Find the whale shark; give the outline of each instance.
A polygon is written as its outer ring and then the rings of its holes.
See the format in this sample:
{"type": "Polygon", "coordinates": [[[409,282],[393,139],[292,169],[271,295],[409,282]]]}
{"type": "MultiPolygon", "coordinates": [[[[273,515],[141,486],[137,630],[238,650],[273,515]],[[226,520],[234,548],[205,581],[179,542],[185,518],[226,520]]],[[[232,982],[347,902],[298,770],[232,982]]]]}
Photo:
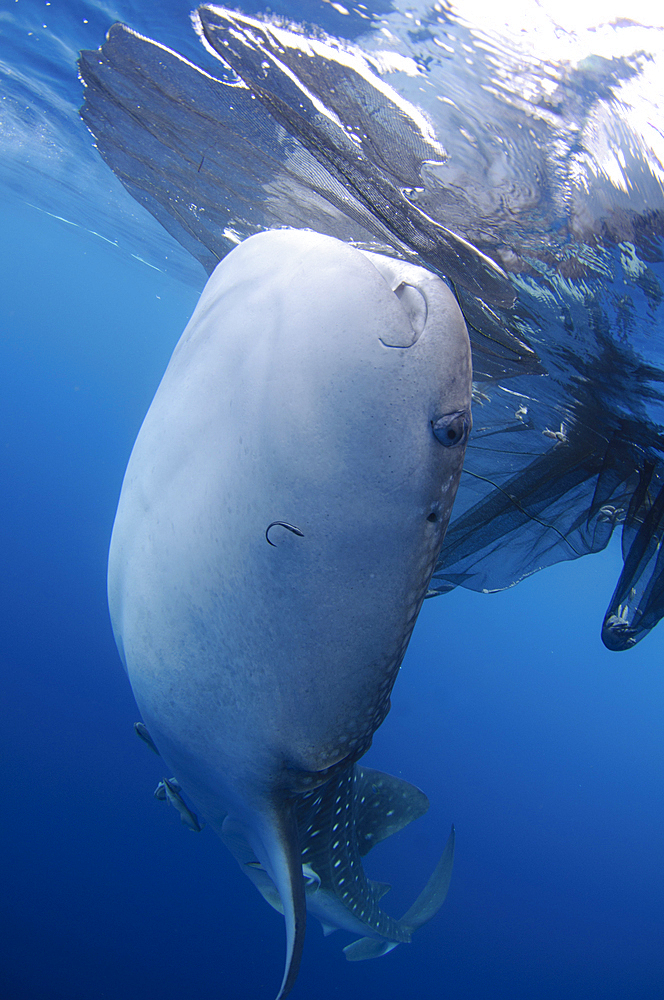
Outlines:
{"type": "Polygon", "coordinates": [[[108,567],[108,598],[115,638],[142,716],[137,732],[163,759],[173,776],[158,789],[192,830],[206,823],[219,835],[268,902],[285,915],[286,959],[278,1000],[293,988],[302,952],[307,908],[327,931],[342,929],[360,935],[347,956],[351,960],[378,956],[404,942],[436,912],[446,895],[453,861],[454,832],[425,890],[399,921],[378,905],[388,887],[365,878],[361,859],[371,847],[426,811],[426,795],[406,782],[358,764],[390,708],[390,695],[436,563],[459,482],[471,420],[471,356],[467,330],[455,297],[444,281],[422,267],[306,230],[283,229],[256,234],[238,245],[215,269],[175,350],[138,435],[126,471],[112,534],[108,567]]]}

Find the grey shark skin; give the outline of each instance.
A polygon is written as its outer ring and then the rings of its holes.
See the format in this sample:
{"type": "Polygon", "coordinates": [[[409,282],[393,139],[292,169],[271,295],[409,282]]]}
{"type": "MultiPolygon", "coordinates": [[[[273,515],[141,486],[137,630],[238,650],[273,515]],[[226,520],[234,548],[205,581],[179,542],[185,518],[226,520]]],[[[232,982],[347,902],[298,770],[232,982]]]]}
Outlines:
{"type": "MultiPolygon", "coordinates": [[[[423,268],[358,250],[332,238],[301,230],[278,230],[251,237],[230,253],[213,273],[174,352],[134,446],[122,488],[109,554],[108,594],[114,632],[141,714],[157,748],[197,811],[220,836],[251,854],[247,873],[264,872],[278,894],[287,927],[286,966],[278,998],[285,997],[295,981],[303,944],[307,897],[301,838],[319,830],[313,821],[303,828],[302,810],[316,802],[315,789],[347,788],[355,766],[387,713],[391,691],[436,561],[457,489],[470,423],[471,375],[470,348],[463,318],[447,285],[423,268]]],[[[384,938],[374,918],[358,918],[364,936],[384,938]]],[[[408,940],[392,920],[388,932],[408,940]]]]}

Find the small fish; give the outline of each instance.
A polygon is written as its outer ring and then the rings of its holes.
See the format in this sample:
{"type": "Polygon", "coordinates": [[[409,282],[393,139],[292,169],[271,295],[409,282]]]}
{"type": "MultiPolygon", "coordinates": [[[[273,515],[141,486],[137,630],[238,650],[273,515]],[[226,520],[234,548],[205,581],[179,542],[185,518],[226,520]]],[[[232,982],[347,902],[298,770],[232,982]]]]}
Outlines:
{"type": "Polygon", "coordinates": [[[136,734],[155,754],[159,756],[159,752],[146,727],[143,722],[136,722],[134,725],[134,730],[136,734]]]}
{"type": "MultiPolygon", "coordinates": [[[[154,792],[154,797],[161,801],[166,801],[166,788],[164,780],[161,780],[154,792]]],[[[174,777],[169,779],[171,787],[177,792],[181,792],[181,787],[174,777]]]]}
{"type": "Polygon", "coordinates": [[[201,832],[202,827],[197,817],[187,806],[182,798],[180,791],[181,787],[175,779],[171,779],[163,778],[155,792],[155,797],[162,799],[161,791],[163,790],[163,797],[179,811],[182,823],[194,832],[201,832]]]}

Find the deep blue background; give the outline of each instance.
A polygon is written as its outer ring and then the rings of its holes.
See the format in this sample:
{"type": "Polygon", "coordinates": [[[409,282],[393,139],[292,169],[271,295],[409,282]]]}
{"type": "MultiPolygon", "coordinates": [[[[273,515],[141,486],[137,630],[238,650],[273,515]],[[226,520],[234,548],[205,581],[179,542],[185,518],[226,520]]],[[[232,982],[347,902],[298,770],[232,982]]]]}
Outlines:
{"type": "MultiPolygon", "coordinates": [[[[280,981],[283,958],[283,920],[265,904],[210,830],[194,835],[181,826],[176,813],[151,795],[163,772],[160,762],[131,732],[137,713],[113,643],[105,601],[105,559],[114,510],[131,445],[172,349],[196,301],[197,293],[86,233],[17,202],[4,202],[0,235],[0,447],[2,451],[0,802],[0,1000],[177,1000],[203,996],[270,1000],[280,981]]],[[[457,829],[457,856],[450,895],[440,914],[407,945],[376,961],[349,965],[341,954],[342,934],[325,939],[312,919],[295,998],[441,998],[661,998],[664,994],[664,802],[664,634],[661,628],[627,654],[608,654],[599,641],[600,622],[620,569],[619,551],[610,552],[553,568],[502,594],[486,596],[460,591],[426,603],[395,690],[393,709],[366,760],[422,786],[433,803],[428,815],[375,851],[369,860],[370,875],[395,884],[384,906],[398,916],[408,907],[433,868],[453,820],[457,829]]]]}

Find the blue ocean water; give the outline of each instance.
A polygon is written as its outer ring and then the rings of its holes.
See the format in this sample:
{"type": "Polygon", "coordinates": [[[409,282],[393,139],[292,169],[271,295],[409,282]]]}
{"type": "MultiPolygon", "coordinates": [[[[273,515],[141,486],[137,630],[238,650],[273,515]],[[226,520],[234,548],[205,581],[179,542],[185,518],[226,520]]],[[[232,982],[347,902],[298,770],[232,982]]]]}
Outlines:
{"type": "MultiPolygon", "coordinates": [[[[158,1000],[194,996],[268,998],[276,991],[283,960],[283,922],[254,891],[226,850],[209,830],[194,836],[152,793],[163,772],[159,761],[131,732],[138,715],[113,642],[106,608],[105,561],[115,506],[132,443],[172,350],[197,300],[197,288],[44,211],[34,176],[21,195],[4,188],[0,237],[1,444],[2,448],[2,727],[0,1000],[75,1000],[95,997],[158,1000]]],[[[425,604],[394,692],[392,710],[365,760],[422,787],[432,801],[428,815],[378,848],[366,862],[371,876],[394,884],[384,907],[400,915],[425,883],[453,821],[458,834],[455,867],[449,898],[438,916],[405,946],[376,961],[349,965],[341,953],[341,933],[325,939],[312,920],[294,998],[423,998],[660,998],[664,992],[664,750],[662,627],[625,655],[607,652],[600,643],[599,627],[622,564],[616,542],[605,553],[553,567],[506,592],[487,596],[459,590],[425,604]]],[[[52,209],[65,219],[85,212],[74,191],[52,209]]]]}

